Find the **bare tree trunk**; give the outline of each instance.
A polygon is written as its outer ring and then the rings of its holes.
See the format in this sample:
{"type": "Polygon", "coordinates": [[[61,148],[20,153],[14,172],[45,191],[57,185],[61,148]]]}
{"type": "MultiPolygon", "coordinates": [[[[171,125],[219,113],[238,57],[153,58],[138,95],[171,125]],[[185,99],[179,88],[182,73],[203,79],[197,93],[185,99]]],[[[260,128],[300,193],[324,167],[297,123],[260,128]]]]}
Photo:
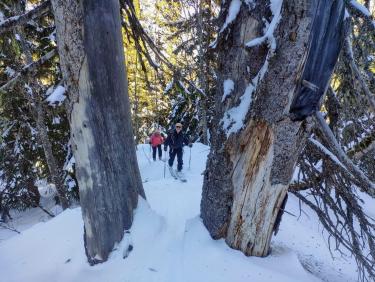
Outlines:
{"type": "Polygon", "coordinates": [[[60,170],[58,167],[57,162],[52,150],[52,145],[49,139],[47,127],[44,120],[45,114],[42,104],[37,97],[34,101],[35,103],[36,118],[37,118],[36,122],[38,134],[38,138],[43,148],[44,153],[50,174],[53,184],[55,184],[58,197],[61,205],[64,210],[68,208],[69,204],[65,191],[63,180],[62,167],[60,170]]]}
{"type": "Polygon", "coordinates": [[[225,42],[218,41],[219,65],[218,90],[216,94],[216,104],[217,114],[213,122],[212,145],[205,173],[201,206],[201,214],[204,223],[213,238],[225,238],[228,245],[243,252],[247,255],[264,256],[268,254],[272,233],[277,225],[278,214],[284,201],[297,159],[309,131],[309,122],[292,121],[289,114],[289,109],[294,97],[300,89],[301,78],[309,52],[309,38],[314,12],[317,8],[316,1],[306,1],[284,0],[281,12],[281,19],[273,35],[263,44],[246,49],[245,45],[249,41],[263,36],[263,19],[269,16],[267,1],[257,1],[256,5],[250,9],[243,4],[235,21],[229,28],[230,32],[224,30],[222,37],[227,38],[225,42]],[[225,122],[231,114],[239,114],[240,108],[235,113],[230,111],[247,99],[251,99],[239,130],[233,129],[241,122],[238,117],[233,119],[229,125],[225,122]],[[234,89],[231,94],[224,98],[223,82],[230,79],[234,82],[234,89]],[[272,50],[273,43],[277,43],[276,49],[272,50]]]}
{"type": "Polygon", "coordinates": [[[133,210],[137,207],[138,195],[145,197],[136,159],[135,148],[131,123],[123,47],[121,34],[119,2],[115,0],[106,1],[102,0],[97,1],[53,0],[52,4],[56,23],[59,53],[63,74],[69,93],[68,113],[70,117],[72,144],[76,163],[76,172],[79,185],[82,210],[85,228],[85,245],[88,261],[93,264],[107,260],[109,254],[113,248],[115,243],[121,240],[125,230],[130,228],[133,220],[133,210]]]}

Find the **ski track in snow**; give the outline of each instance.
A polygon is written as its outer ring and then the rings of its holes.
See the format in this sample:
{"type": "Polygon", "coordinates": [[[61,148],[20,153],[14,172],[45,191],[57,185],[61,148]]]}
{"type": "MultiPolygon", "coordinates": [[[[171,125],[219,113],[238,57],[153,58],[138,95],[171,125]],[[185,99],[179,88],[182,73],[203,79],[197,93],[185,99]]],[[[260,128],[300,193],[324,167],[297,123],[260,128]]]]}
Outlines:
{"type": "MultiPolygon", "coordinates": [[[[27,212],[24,218],[19,220],[20,225],[15,227],[22,231],[21,235],[0,230],[0,282],[51,282],[188,282],[315,282],[319,281],[340,282],[356,282],[355,265],[352,260],[345,261],[337,256],[333,261],[326,245],[326,238],[322,236],[316,216],[310,212],[298,220],[289,214],[284,214],[278,235],[272,239],[272,254],[266,258],[246,257],[240,252],[229,248],[223,240],[212,240],[199,217],[203,177],[203,173],[209,148],[201,144],[194,144],[193,149],[185,148],[184,159],[184,172],[188,182],[184,183],[173,178],[166,167],[164,176],[164,163],[160,161],[153,162],[149,145],[138,145],[137,155],[147,202],[140,198],[139,204],[134,216],[134,222],[127,240],[132,242],[133,249],[124,261],[122,255],[127,246],[126,239],[116,245],[107,262],[93,267],[88,265],[84,252],[83,239],[83,225],[80,208],[70,209],[45,223],[39,223],[41,212],[35,209],[27,212]],[[189,157],[191,151],[191,167],[189,170],[189,157]],[[33,221],[35,225],[31,227],[33,221]]],[[[288,211],[298,215],[299,211],[298,199],[291,195],[286,207],[288,211]]],[[[368,206],[373,204],[372,199],[366,199],[368,206]]]]}
{"type": "MultiPolygon", "coordinates": [[[[150,282],[153,281],[157,282],[162,281],[183,281],[183,250],[185,229],[186,221],[198,215],[199,213],[200,193],[202,177],[197,178],[194,174],[196,170],[201,171],[203,167],[194,167],[194,172],[192,166],[189,170],[189,156],[190,152],[188,148],[184,148],[184,171],[187,181],[183,183],[179,180],[175,179],[171,176],[166,163],[165,176],[164,180],[164,163],[160,161],[153,162],[150,156],[151,162],[140,162],[140,169],[142,173],[142,179],[147,181],[144,185],[147,200],[152,210],[164,219],[166,225],[160,236],[156,238],[150,251],[150,255],[147,259],[145,265],[148,270],[155,273],[150,279],[150,275],[142,276],[142,268],[135,272],[134,278],[128,281],[150,282]],[[191,203],[196,203],[192,208],[191,203]],[[161,200],[160,195],[164,195],[161,200]]],[[[138,150],[138,160],[142,160],[142,154],[149,154],[149,149],[146,144],[144,150],[138,150]]],[[[174,167],[175,169],[178,161],[175,158],[174,167]]],[[[208,149],[203,148],[206,152],[203,154],[208,155],[208,149]]],[[[164,153],[163,151],[163,159],[165,159],[164,153]]]]}

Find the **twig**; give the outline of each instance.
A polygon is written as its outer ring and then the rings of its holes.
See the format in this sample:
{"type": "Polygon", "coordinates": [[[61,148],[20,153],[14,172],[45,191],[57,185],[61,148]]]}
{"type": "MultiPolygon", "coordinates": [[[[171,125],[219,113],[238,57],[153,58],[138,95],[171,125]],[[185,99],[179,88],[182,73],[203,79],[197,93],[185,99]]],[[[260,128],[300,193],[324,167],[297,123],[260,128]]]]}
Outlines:
{"type": "Polygon", "coordinates": [[[1,227],[5,229],[7,229],[11,231],[15,232],[19,234],[21,234],[21,232],[15,229],[3,224],[0,222],[0,227],[1,227]]]}

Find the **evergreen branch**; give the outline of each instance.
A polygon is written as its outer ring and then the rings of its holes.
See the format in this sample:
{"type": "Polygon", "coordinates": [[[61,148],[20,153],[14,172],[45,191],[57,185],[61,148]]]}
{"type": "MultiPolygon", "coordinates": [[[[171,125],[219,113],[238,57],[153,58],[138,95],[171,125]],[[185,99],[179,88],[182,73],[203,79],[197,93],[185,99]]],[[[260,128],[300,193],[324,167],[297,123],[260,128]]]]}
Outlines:
{"type": "Polygon", "coordinates": [[[57,54],[56,49],[53,49],[38,60],[34,62],[23,67],[21,71],[16,74],[13,78],[0,87],[0,91],[4,91],[11,87],[17,82],[20,77],[29,73],[35,70],[46,62],[50,60],[52,58],[57,54]]]}
{"type": "MultiPolygon", "coordinates": [[[[131,0],[122,0],[121,3],[122,8],[126,13],[128,17],[130,22],[130,26],[133,31],[132,34],[136,33],[138,35],[133,37],[136,43],[136,48],[138,52],[145,56],[148,61],[153,68],[158,68],[158,65],[154,63],[148,51],[146,46],[149,46],[152,51],[159,60],[167,66],[169,70],[171,70],[174,76],[176,76],[188,84],[203,96],[206,96],[204,92],[192,82],[184,77],[179,69],[171,63],[168,59],[160,50],[144,29],[136,16],[135,10],[133,4],[131,0]],[[138,43],[140,39],[143,44],[138,43]],[[143,46],[145,50],[143,50],[141,46],[143,46]]],[[[123,20],[122,24],[124,28],[129,28],[123,20]]]]}
{"type": "Polygon", "coordinates": [[[3,21],[0,22],[0,34],[7,32],[17,27],[18,26],[23,25],[30,21],[31,20],[39,17],[43,15],[50,10],[50,2],[51,1],[47,0],[32,10],[29,11],[21,15],[15,16],[8,18],[3,21]]]}

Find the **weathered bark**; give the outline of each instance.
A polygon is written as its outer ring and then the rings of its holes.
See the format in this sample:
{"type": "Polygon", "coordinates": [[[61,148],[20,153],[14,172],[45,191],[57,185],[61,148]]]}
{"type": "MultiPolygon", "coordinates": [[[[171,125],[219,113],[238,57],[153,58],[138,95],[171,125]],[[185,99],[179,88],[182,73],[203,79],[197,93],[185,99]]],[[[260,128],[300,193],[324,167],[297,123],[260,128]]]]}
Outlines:
{"type": "Polygon", "coordinates": [[[218,41],[219,59],[218,91],[216,95],[216,104],[217,114],[213,120],[212,145],[205,173],[201,206],[201,214],[204,223],[213,238],[224,238],[231,247],[241,250],[247,255],[264,256],[268,254],[272,232],[284,201],[297,158],[303,146],[309,130],[309,121],[291,121],[289,113],[290,104],[301,86],[301,76],[304,70],[310,44],[310,34],[314,12],[317,7],[316,1],[304,1],[284,0],[281,20],[274,34],[277,45],[275,55],[270,58],[267,71],[252,96],[252,102],[247,112],[242,129],[227,136],[222,121],[227,115],[227,111],[242,102],[240,97],[247,95],[246,89],[264,66],[270,51],[265,44],[248,49],[243,48],[246,42],[263,35],[263,18],[269,18],[268,1],[258,1],[253,10],[243,5],[234,23],[230,27],[230,33],[223,32],[223,38],[227,37],[225,43],[218,41]],[[235,85],[233,93],[222,104],[223,81],[227,79],[232,79],[235,85]]]}
{"type": "Polygon", "coordinates": [[[106,260],[115,243],[121,240],[125,230],[130,228],[133,218],[133,211],[137,205],[138,195],[145,196],[143,190],[135,153],[129,106],[120,21],[120,10],[118,1],[114,0],[106,1],[93,1],[83,0],[79,1],[53,0],[52,3],[57,31],[58,46],[63,74],[69,93],[69,99],[68,112],[70,116],[71,132],[73,151],[76,161],[76,171],[80,192],[80,197],[85,228],[84,238],[87,258],[91,265],[106,260]]]}

